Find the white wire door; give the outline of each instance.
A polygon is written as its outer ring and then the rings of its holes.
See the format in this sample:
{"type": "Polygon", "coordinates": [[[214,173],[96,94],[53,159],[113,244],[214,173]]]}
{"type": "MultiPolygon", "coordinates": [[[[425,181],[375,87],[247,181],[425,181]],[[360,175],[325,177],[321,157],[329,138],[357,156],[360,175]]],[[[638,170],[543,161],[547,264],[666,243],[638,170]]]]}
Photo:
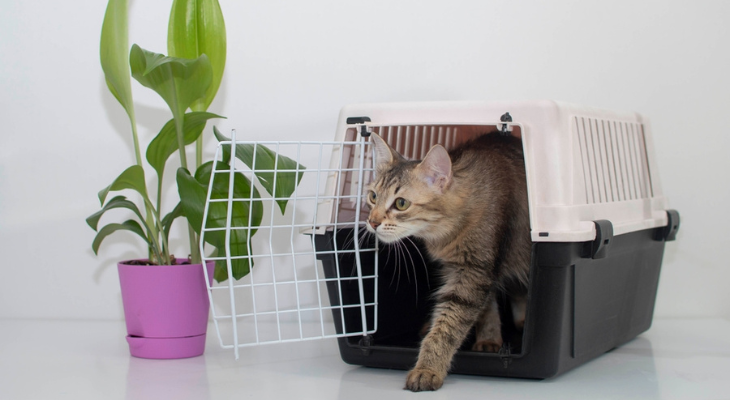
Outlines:
{"type": "Polygon", "coordinates": [[[239,347],[263,344],[371,334],[377,330],[377,283],[378,279],[377,242],[366,230],[363,186],[371,179],[373,171],[369,142],[355,134],[348,135],[345,141],[321,142],[243,142],[237,140],[233,130],[230,140],[220,141],[210,173],[201,233],[201,250],[204,262],[216,261],[215,279],[208,289],[213,319],[221,346],[233,349],[237,359],[239,347]],[[206,242],[217,243],[218,253],[212,253],[206,242]]]}

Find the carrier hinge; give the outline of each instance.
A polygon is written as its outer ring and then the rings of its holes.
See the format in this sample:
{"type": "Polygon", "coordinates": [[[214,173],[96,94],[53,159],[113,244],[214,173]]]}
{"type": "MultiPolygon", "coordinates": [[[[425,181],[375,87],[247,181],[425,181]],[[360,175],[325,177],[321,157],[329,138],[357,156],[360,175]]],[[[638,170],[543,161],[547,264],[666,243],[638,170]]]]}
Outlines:
{"type": "Polygon", "coordinates": [[[372,134],[367,129],[366,122],[371,122],[370,118],[366,116],[360,117],[348,117],[346,121],[347,125],[360,125],[360,133],[362,137],[368,137],[372,134]]]}
{"type": "Polygon", "coordinates": [[[369,356],[371,351],[370,347],[371,347],[373,343],[373,339],[372,335],[365,335],[367,336],[363,336],[360,340],[358,344],[361,350],[365,356],[369,356]]]}
{"type": "Polygon", "coordinates": [[[509,130],[508,129],[508,124],[505,122],[511,122],[513,121],[512,117],[509,112],[507,112],[500,117],[500,121],[506,123],[501,124],[501,135],[504,136],[509,136],[510,134],[509,130]]]}
{"type": "Polygon", "coordinates": [[[593,242],[589,242],[589,252],[588,256],[593,259],[598,259],[605,258],[609,247],[613,238],[613,227],[611,222],[607,220],[598,220],[594,221],[596,233],[596,236],[593,242]]]}
{"type": "Polygon", "coordinates": [[[663,241],[672,241],[676,239],[676,235],[678,231],[680,223],[680,218],[679,213],[675,210],[666,210],[668,219],[667,225],[661,229],[657,231],[657,235],[656,240],[663,241]]]}
{"type": "Polygon", "coordinates": [[[509,344],[504,344],[500,349],[498,353],[503,364],[504,369],[506,369],[511,365],[512,361],[511,350],[509,344]]]}

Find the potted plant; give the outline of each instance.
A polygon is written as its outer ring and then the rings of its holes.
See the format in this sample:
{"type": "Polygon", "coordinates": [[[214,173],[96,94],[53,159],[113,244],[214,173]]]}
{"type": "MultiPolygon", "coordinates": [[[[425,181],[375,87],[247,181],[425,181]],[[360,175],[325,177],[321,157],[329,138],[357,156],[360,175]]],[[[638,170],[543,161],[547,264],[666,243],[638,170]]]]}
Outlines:
{"type": "MultiPolygon", "coordinates": [[[[286,201],[300,181],[303,166],[262,146],[238,145],[233,150],[229,144],[224,148],[224,160],[203,162],[203,131],[208,120],[222,117],[207,111],[221,83],[226,57],[226,37],[223,16],[217,0],[173,0],[168,28],[168,56],[145,50],[138,45],[128,46],[128,0],[109,0],[102,27],[100,57],[108,88],[125,110],[129,118],[136,162],[124,171],[108,186],[99,192],[100,210],[87,218],[87,222],[97,233],[91,246],[96,254],[104,238],[118,231],[129,231],[142,238],[148,247],[146,258],[119,262],[118,268],[131,355],[145,358],[183,358],[203,354],[209,309],[207,287],[213,277],[220,282],[229,278],[226,262],[208,263],[204,271],[201,263],[204,246],[199,242],[206,196],[211,183],[211,198],[227,198],[230,187],[238,197],[247,196],[252,203],[237,202],[230,211],[221,203],[211,203],[205,227],[224,227],[228,211],[236,223],[254,227],[260,224],[263,212],[259,191],[252,181],[239,172],[234,172],[233,187],[229,186],[233,155],[254,170],[278,170],[256,175],[258,186],[277,198],[278,207],[284,212],[286,201]],[[149,143],[143,160],[137,130],[130,78],[158,93],[170,109],[172,117],[149,143]],[[169,158],[177,153],[181,166],[175,174],[179,203],[168,212],[163,214],[162,200],[165,166],[169,158]],[[171,254],[169,242],[171,226],[179,216],[187,220],[189,256],[178,258],[171,254]],[[100,221],[107,211],[124,208],[133,217],[121,223],[109,223],[99,228],[100,221]],[[157,176],[153,190],[148,189],[144,160],[157,176]],[[109,198],[110,192],[133,191],[142,207],[122,194],[109,198]],[[186,148],[195,146],[195,160],[188,160],[186,148]]],[[[207,232],[205,239],[211,252],[222,254],[226,248],[230,249],[232,278],[239,279],[249,272],[254,263],[246,256],[255,230],[233,230],[228,241],[223,231],[207,232]]],[[[228,140],[214,128],[214,136],[220,141],[228,140]]]]}

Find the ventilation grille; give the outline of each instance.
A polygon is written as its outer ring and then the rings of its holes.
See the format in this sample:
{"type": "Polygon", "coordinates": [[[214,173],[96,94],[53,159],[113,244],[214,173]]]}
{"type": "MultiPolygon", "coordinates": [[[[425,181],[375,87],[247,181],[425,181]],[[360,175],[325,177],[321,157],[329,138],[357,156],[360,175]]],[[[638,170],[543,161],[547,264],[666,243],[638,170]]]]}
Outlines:
{"type": "MultiPolygon", "coordinates": [[[[451,149],[481,134],[498,129],[495,125],[385,125],[383,126],[370,126],[373,132],[379,135],[400,154],[409,159],[423,159],[434,144],[440,144],[447,149],[451,149]]],[[[368,209],[362,196],[360,200],[362,204],[358,207],[356,200],[357,191],[359,186],[360,146],[358,131],[354,128],[349,128],[346,132],[340,163],[342,167],[338,193],[340,193],[338,222],[351,222],[355,220],[354,215],[357,209],[361,211],[360,221],[367,219],[368,209]]],[[[362,163],[363,167],[362,187],[366,187],[371,181],[373,176],[373,160],[369,140],[365,144],[362,163]]],[[[520,132],[518,127],[513,127],[513,134],[519,136],[520,132]]]]}
{"type": "Polygon", "coordinates": [[[580,148],[586,191],[586,200],[588,204],[615,202],[649,198],[653,196],[650,174],[647,159],[645,137],[642,124],[637,123],[579,117],[574,117],[575,130],[580,148]]]}
{"type": "Polygon", "coordinates": [[[448,149],[455,147],[457,143],[459,127],[455,126],[437,126],[429,125],[425,126],[409,125],[407,126],[381,126],[373,128],[373,132],[377,133],[400,154],[409,159],[423,159],[433,145],[440,144],[448,149]]]}

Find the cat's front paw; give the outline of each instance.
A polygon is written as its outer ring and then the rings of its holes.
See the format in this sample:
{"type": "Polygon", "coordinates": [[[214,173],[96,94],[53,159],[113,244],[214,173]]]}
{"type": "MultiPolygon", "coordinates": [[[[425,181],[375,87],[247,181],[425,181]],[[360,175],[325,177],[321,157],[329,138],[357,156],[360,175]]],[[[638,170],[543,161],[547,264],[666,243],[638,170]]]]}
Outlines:
{"type": "Polygon", "coordinates": [[[445,374],[440,374],[427,368],[415,368],[409,372],[406,380],[406,384],[405,388],[414,392],[423,391],[434,391],[438,389],[443,385],[445,374]]]}
{"type": "Polygon", "coordinates": [[[502,346],[502,342],[493,340],[481,340],[474,343],[472,347],[472,351],[495,353],[499,352],[502,346]]]}

